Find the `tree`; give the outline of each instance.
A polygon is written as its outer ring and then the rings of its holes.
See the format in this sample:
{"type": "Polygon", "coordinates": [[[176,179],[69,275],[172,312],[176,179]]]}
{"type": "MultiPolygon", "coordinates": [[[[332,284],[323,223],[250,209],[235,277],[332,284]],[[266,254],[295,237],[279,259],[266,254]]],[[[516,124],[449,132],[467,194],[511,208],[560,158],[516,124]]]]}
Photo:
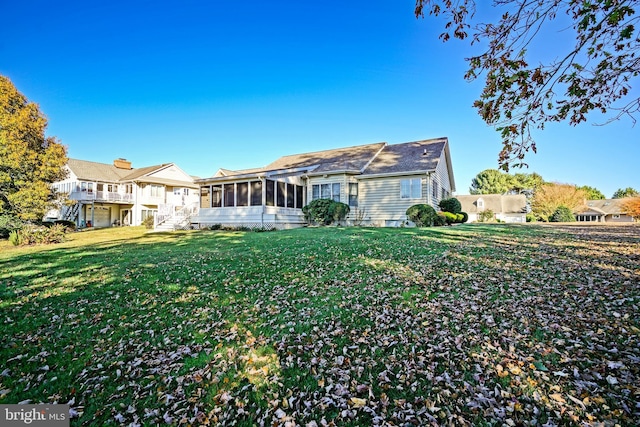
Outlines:
{"type": "Polygon", "coordinates": [[[600,191],[597,189],[593,187],[588,186],[584,185],[586,186],[580,186],[576,188],[583,190],[586,194],[588,200],[599,200],[606,199],[605,195],[600,191]]]}
{"type": "Polygon", "coordinates": [[[477,174],[473,179],[469,190],[471,194],[503,194],[507,192],[511,189],[511,179],[510,175],[495,169],[487,169],[477,174]]]}
{"type": "Polygon", "coordinates": [[[586,198],[586,192],[573,185],[556,183],[546,183],[537,189],[532,201],[532,211],[537,218],[543,221],[549,221],[559,207],[564,206],[572,211],[583,205],[586,198]]]}
{"type": "Polygon", "coordinates": [[[50,184],[67,176],[64,167],[67,161],[66,150],[54,137],[45,137],[47,122],[45,116],[41,113],[37,104],[29,102],[25,96],[19,92],[7,77],[0,75],[0,215],[6,215],[26,220],[41,220],[55,196],[50,184]]]}
{"type": "Polygon", "coordinates": [[[613,195],[612,199],[618,199],[622,198],[639,196],[640,194],[638,191],[631,187],[628,187],[624,189],[621,188],[617,190],[616,191],[613,195]]]}
{"type": "Polygon", "coordinates": [[[625,200],[622,204],[622,208],[623,212],[631,216],[636,219],[636,220],[640,218],[640,195],[635,197],[630,197],[625,200]]]}
{"type": "Polygon", "coordinates": [[[471,37],[472,45],[481,42],[486,44],[486,51],[467,59],[469,66],[465,79],[472,80],[486,74],[485,86],[474,106],[487,124],[495,126],[502,138],[503,147],[499,155],[500,168],[508,171],[510,165],[521,166],[526,153],[530,150],[536,153],[536,144],[531,135],[532,128],[544,129],[545,123],[567,121],[572,125],[586,122],[588,114],[594,110],[609,115],[608,120],[613,121],[627,115],[635,123],[635,117],[640,111],[640,99],[630,95],[631,81],[640,75],[638,54],[640,50],[639,17],[635,13],[640,0],[595,0],[587,1],[565,0],[494,0],[493,5],[500,10],[496,22],[473,24],[476,0],[416,0],[415,16],[422,17],[426,14],[446,17],[445,31],[439,36],[444,42],[453,38],[463,40],[471,37]],[[575,40],[574,46],[565,52],[552,52],[550,62],[535,56],[535,52],[548,51],[535,44],[540,34],[546,33],[553,24],[560,27],[575,40]]]}
{"type": "Polygon", "coordinates": [[[513,175],[511,187],[511,191],[517,194],[525,193],[528,197],[533,194],[538,187],[544,183],[542,176],[534,172],[530,174],[522,173],[517,173],[513,175]]]}

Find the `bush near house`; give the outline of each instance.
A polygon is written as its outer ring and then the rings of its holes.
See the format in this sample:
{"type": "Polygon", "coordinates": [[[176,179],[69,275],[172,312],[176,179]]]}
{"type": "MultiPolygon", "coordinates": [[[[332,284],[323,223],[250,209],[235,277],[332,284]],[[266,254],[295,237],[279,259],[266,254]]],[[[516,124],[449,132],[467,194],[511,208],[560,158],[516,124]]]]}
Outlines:
{"type": "Polygon", "coordinates": [[[46,244],[61,243],[65,241],[66,226],[59,224],[55,224],[49,227],[39,225],[27,224],[20,229],[12,231],[9,236],[9,239],[12,244],[16,246],[40,244],[46,244]]]}
{"type": "Polygon", "coordinates": [[[438,215],[433,207],[429,205],[425,204],[418,204],[412,206],[407,209],[406,214],[408,219],[414,223],[419,227],[428,227],[432,226],[437,225],[436,223],[440,221],[438,215]]]}
{"type": "Polygon", "coordinates": [[[439,202],[439,206],[443,212],[449,212],[455,214],[457,214],[461,212],[461,203],[455,198],[446,198],[448,199],[444,199],[439,202]]]}
{"type": "Polygon", "coordinates": [[[492,210],[488,209],[479,213],[478,214],[478,222],[488,222],[495,221],[495,214],[492,210]]]}
{"type": "Polygon", "coordinates": [[[152,229],[154,225],[154,217],[152,216],[148,216],[142,221],[142,225],[144,225],[146,229],[152,229]]]}
{"type": "Polygon", "coordinates": [[[446,225],[450,225],[459,221],[458,220],[457,214],[445,211],[439,213],[444,219],[446,225]]]}
{"type": "Polygon", "coordinates": [[[350,211],[349,206],[343,203],[335,201],[331,199],[317,199],[302,208],[305,218],[305,220],[313,224],[325,225],[329,225],[335,222],[339,222],[344,220],[350,211]]]}
{"type": "Polygon", "coordinates": [[[573,222],[576,220],[571,209],[565,206],[559,206],[554,212],[550,218],[550,222],[573,222]]]}

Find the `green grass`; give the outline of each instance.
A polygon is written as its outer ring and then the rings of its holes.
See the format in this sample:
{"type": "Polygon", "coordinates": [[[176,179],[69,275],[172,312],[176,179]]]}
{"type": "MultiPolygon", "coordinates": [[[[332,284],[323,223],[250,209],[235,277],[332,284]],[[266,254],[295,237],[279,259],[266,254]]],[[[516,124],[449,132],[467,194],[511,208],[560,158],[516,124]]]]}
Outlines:
{"type": "Polygon", "coordinates": [[[0,403],[34,402],[69,403],[80,414],[71,420],[73,425],[136,423],[153,425],[166,423],[276,424],[291,420],[301,425],[324,418],[339,425],[371,424],[373,418],[400,425],[422,408],[418,422],[442,421],[504,423],[506,418],[487,419],[473,403],[489,390],[503,390],[502,395],[491,395],[492,407],[506,407],[522,400],[522,411],[504,412],[515,422],[535,420],[535,413],[547,414],[561,424],[597,421],[633,425],[635,415],[626,411],[638,394],[638,325],[639,227],[610,228],[605,237],[596,229],[485,225],[426,229],[316,228],[264,233],[212,231],[153,233],[134,227],[75,233],[60,245],[17,248],[0,241],[0,318],[2,322],[0,403]],[[585,411],[547,398],[557,392],[586,397],[573,380],[573,368],[598,387],[585,411]],[[523,371],[499,377],[496,365],[523,371]],[[616,353],[607,352],[606,343],[616,344],[616,353]]]}

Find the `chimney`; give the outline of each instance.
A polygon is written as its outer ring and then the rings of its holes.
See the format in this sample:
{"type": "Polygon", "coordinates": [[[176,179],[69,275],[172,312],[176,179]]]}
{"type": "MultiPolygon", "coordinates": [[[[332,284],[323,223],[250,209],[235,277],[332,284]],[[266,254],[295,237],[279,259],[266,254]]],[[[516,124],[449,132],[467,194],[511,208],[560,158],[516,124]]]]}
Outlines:
{"type": "Polygon", "coordinates": [[[131,162],[123,158],[117,158],[119,159],[115,159],[113,163],[116,168],[129,170],[132,169],[131,166],[131,162]]]}

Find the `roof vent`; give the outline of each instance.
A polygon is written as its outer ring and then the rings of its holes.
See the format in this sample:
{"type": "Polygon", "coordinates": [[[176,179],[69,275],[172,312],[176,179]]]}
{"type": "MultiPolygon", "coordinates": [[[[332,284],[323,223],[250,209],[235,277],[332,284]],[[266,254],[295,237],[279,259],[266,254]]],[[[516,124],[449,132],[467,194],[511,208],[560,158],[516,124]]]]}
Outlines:
{"type": "Polygon", "coordinates": [[[423,154],[421,155],[426,156],[427,154],[427,149],[425,148],[424,147],[423,154]]]}
{"type": "Polygon", "coordinates": [[[123,158],[117,158],[119,159],[115,159],[113,163],[116,168],[129,170],[132,169],[131,164],[131,162],[123,158]]]}

